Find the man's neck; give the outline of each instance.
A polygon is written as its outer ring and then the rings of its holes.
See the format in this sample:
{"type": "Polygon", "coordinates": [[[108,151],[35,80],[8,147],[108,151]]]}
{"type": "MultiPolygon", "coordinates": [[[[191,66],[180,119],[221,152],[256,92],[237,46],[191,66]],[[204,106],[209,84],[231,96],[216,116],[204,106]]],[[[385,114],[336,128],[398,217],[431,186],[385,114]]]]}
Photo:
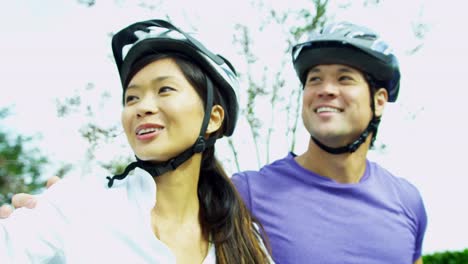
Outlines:
{"type": "Polygon", "coordinates": [[[366,157],[369,147],[369,137],[365,143],[360,146],[354,153],[335,154],[331,154],[323,150],[319,147],[311,140],[310,140],[308,148],[306,152],[296,157],[296,161],[304,168],[320,175],[334,180],[335,182],[348,184],[357,183],[361,180],[366,168],[366,157]]]}

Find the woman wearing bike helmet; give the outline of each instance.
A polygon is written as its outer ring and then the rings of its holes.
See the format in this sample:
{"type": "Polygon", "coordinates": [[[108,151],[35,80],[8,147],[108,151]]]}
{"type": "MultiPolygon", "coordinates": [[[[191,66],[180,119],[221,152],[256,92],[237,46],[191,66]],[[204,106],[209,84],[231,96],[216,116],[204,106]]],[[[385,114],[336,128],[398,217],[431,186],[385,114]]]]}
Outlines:
{"type": "Polygon", "coordinates": [[[195,38],[163,20],[149,20],[133,24],[119,31],[112,37],[112,48],[123,88],[122,126],[137,160],[129,165],[122,174],[106,178],[96,176],[66,179],[50,188],[40,199],[35,210],[19,209],[9,218],[0,222],[0,259],[16,263],[92,263],[98,262],[119,263],[267,263],[271,261],[259,231],[259,224],[253,220],[226,174],[214,155],[214,146],[217,139],[223,136],[230,136],[233,132],[237,118],[238,108],[236,95],[237,77],[234,69],[226,59],[209,51],[195,38]]]}
{"type": "Polygon", "coordinates": [[[376,134],[378,124],[387,101],[395,102],[398,92],[400,75],[397,60],[377,33],[364,27],[344,22],[331,25],[309,35],[307,40],[293,47],[292,53],[293,65],[303,86],[302,117],[304,125],[311,137],[305,152],[299,155],[291,153],[256,172],[251,171],[234,175],[232,179],[249,208],[263,225],[270,241],[274,260],[278,263],[328,263],[332,264],[351,263],[421,263],[422,245],[427,219],[422,199],[416,188],[404,179],[395,176],[374,162],[367,160],[367,153],[376,134]]]}

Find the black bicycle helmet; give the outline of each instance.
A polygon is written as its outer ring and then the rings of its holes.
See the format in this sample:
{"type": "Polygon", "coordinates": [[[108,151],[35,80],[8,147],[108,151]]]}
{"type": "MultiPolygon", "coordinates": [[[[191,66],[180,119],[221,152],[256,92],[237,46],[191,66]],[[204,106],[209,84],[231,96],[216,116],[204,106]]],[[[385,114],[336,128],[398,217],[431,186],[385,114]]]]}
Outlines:
{"type": "Polygon", "coordinates": [[[193,154],[202,152],[207,148],[214,145],[217,138],[213,136],[205,140],[205,135],[211,112],[213,101],[213,82],[218,88],[221,95],[221,105],[225,111],[223,136],[231,136],[234,130],[238,115],[238,104],[237,97],[235,92],[238,88],[237,74],[230,62],[221,56],[213,53],[191,35],[181,30],[165,20],[154,19],[135,23],[117,32],[112,39],[112,50],[119,73],[124,93],[129,82],[135,73],[134,68],[143,58],[160,53],[174,53],[181,54],[193,61],[200,66],[207,76],[207,95],[205,109],[205,114],[198,139],[191,147],[175,157],[165,162],[155,163],[140,160],[137,156],[137,161],[129,164],[122,174],[109,177],[109,188],[113,183],[114,179],[124,179],[133,168],[139,167],[149,172],[153,176],[158,176],[168,171],[173,170],[190,158],[193,154]]]}
{"type": "Polygon", "coordinates": [[[387,43],[383,41],[377,33],[370,29],[347,22],[331,24],[318,32],[312,32],[307,36],[307,40],[300,44],[295,45],[292,50],[292,58],[295,70],[300,80],[303,85],[309,69],[320,64],[342,64],[351,66],[360,70],[368,74],[376,81],[379,86],[387,89],[389,102],[395,102],[398,96],[400,79],[399,65],[397,59],[391,51],[387,43]]]}

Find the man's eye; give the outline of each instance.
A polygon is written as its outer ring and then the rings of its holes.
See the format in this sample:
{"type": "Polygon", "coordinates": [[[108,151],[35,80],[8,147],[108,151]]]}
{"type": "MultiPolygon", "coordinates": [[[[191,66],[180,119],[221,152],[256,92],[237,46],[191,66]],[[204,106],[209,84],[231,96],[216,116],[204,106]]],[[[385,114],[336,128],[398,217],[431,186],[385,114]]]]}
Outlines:
{"type": "Polygon", "coordinates": [[[316,82],[321,80],[320,77],[316,76],[312,76],[311,78],[310,76],[307,82],[316,82]]]}
{"type": "Polygon", "coordinates": [[[348,81],[353,80],[353,78],[349,76],[344,75],[346,76],[341,76],[339,77],[339,81],[348,81]]]}

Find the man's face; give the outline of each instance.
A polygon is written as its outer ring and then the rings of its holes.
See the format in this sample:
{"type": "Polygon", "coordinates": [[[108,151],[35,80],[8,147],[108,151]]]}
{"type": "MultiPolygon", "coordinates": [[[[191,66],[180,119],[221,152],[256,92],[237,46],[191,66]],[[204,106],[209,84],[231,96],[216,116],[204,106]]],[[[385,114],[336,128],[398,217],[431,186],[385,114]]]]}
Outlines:
{"type": "Polygon", "coordinates": [[[363,74],[358,70],[348,66],[337,64],[331,65],[318,65],[309,70],[304,86],[302,118],[305,126],[311,135],[323,143],[331,147],[339,147],[348,144],[356,139],[364,131],[372,117],[369,86],[363,74]]]}

